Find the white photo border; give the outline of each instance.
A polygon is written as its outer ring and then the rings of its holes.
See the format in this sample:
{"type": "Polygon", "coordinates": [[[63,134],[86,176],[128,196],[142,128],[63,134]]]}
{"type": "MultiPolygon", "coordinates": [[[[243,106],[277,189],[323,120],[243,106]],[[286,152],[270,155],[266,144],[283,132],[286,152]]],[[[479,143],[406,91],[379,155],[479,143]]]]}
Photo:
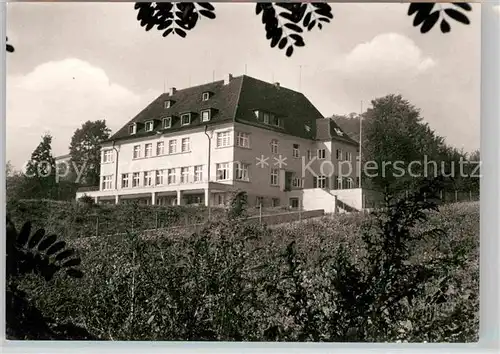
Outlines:
{"type": "MultiPolygon", "coordinates": [[[[499,189],[500,175],[500,36],[500,1],[484,1],[480,6],[481,12],[481,100],[480,119],[481,143],[480,148],[482,161],[480,191],[480,337],[479,343],[455,344],[412,344],[400,343],[396,344],[298,343],[251,343],[159,342],[104,342],[70,341],[5,341],[5,317],[1,315],[0,322],[1,349],[5,353],[56,353],[60,352],[97,353],[134,353],[138,351],[163,353],[167,350],[175,352],[188,351],[220,353],[225,352],[272,352],[273,354],[299,352],[357,352],[376,351],[385,353],[390,351],[407,352],[432,351],[437,350],[470,352],[500,350],[499,303],[499,269],[500,193],[499,189]]],[[[5,181],[6,151],[6,51],[2,50],[0,56],[2,67],[0,71],[0,111],[2,115],[0,122],[0,181],[5,181]]],[[[0,183],[0,234],[1,241],[0,260],[5,265],[5,235],[6,208],[5,183],[0,183]]],[[[6,3],[2,0],[0,4],[0,38],[2,47],[5,48],[6,28],[6,3]]],[[[5,315],[5,267],[0,265],[0,307],[0,313],[5,315]]],[[[404,2],[394,0],[385,2],[404,2]]]]}

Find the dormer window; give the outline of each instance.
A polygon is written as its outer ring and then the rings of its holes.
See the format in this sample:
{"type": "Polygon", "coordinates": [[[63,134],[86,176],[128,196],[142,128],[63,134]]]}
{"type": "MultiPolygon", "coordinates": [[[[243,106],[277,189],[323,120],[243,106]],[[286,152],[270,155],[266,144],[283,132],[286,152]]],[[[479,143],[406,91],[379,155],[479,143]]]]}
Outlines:
{"type": "Polygon", "coordinates": [[[210,92],[204,92],[202,95],[202,101],[207,101],[210,97],[210,92]]]}
{"type": "Polygon", "coordinates": [[[145,131],[148,132],[153,131],[154,126],[154,122],[152,121],[147,121],[145,124],[145,131]]]}
{"type": "Polygon", "coordinates": [[[210,121],[211,117],[211,111],[209,110],[203,110],[201,113],[202,122],[206,122],[210,121]]]}
{"type": "Polygon", "coordinates": [[[129,134],[136,134],[137,130],[137,126],[134,122],[134,124],[129,125],[129,134]]]}
{"type": "Polygon", "coordinates": [[[181,115],[181,126],[188,125],[191,123],[191,115],[190,113],[186,113],[181,115]]]}
{"type": "Polygon", "coordinates": [[[171,128],[172,118],[173,117],[165,117],[167,118],[163,118],[163,129],[166,129],[171,128]]]}
{"type": "Polygon", "coordinates": [[[266,112],[264,112],[263,115],[263,120],[265,124],[269,124],[270,118],[270,114],[266,112]]]}
{"type": "Polygon", "coordinates": [[[172,100],[168,100],[164,102],[164,108],[166,109],[170,108],[173,104],[174,102],[172,100]]]}

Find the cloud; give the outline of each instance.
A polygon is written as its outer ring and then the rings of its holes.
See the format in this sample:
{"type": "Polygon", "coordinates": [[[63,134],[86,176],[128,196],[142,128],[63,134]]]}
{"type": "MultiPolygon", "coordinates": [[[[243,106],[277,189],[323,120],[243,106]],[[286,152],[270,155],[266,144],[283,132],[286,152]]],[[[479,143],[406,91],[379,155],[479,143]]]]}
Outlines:
{"type": "Polygon", "coordinates": [[[496,14],[499,14],[500,16],[500,5],[494,5],[493,8],[494,11],[498,13],[496,14]]]}
{"type": "Polygon", "coordinates": [[[84,121],[91,120],[106,119],[108,126],[114,131],[123,125],[150,101],[155,95],[151,92],[141,94],[135,93],[124,87],[110,81],[105,71],[86,62],[75,58],[71,58],[59,61],[53,61],[42,64],[26,75],[7,78],[7,157],[18,169],[27,160],[40,141],[40,136],[49,131],[53,137],[52,152],[55,156],[68,153],[69,142],[73,133],[84,121]]]}
{"type": "Polygon", "coordinates": [[[371,41],[359,44],[352,49],[345,57],[337,62],[336,69],[343,72],[346,76],[356,76],[366,78],[368,75],[380,78],[390,78],[404,76],[414,76],[425,72],[436,65],[436,61],[429,57],[425,56],[417,45],[410,39],[401,34],[391,33],[385,33],[376,36],[371,41]]]}

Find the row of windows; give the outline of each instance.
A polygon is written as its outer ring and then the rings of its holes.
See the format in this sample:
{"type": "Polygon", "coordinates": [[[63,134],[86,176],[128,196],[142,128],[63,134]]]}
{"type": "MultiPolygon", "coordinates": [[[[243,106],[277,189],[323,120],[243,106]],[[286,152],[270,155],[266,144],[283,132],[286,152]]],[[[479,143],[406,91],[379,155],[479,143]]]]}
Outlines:
{"type": "MultiPolygon", "coordinates": [[[[337,183],[332,187],[335,189],[349,189],[354,188],[354,181],[352,178],[340,177],[334,177],[334,181],[337,183]]],[[[329,188],[329,177],[325,176],[318,176],[313,178],[313,188],[329,188]]]]}
{"type": "MultiPolygon", "coordinates": [[[[230,136],[230,132],[222,132],[217,133],[216,144],[217,147],[225,147],[230,146],[231,141],[230,136]]],[[[250,138],[248,133],[238,132],[236,136],[236,145],[242,147],[250,148],[250,138]]],[[[190,151],[190,142],[189,138],[183,138],[181,141],[181,152],[185,153],[190,151]]],[[[103,153],[103,163],[113,162],[113,150],[105,150],[103,153]]],[[[168,154],[173,154],[177,152],[177,141],[173,139],[169,141],[168,148],[168,154]]],[[[165,149],[164,142],[157,142],[156,149],[156,156],[160,156],[165,154],[165,149]]],[[[149,157],[153,156],[153,147],[151,142],[147,144],[145,144],[144,157],[149,157]]],[[[350,161],[352,157],[351,153],[346,151],[344,156],[339,148],[337,151],[337,159],[340,159],[345,156],[345,160],[350,161]]],[[[133,149],[133,158],[141,158],[141,145],[135,145],[133,149]]],[[[271,142],[271,153],[276,154],[278,153],[278,141],[274,138],[271,142]]],[[[317,155],[318,159],[326,159],[326,149],[317,149],[317,155]]],[[[300,157],[300,152],[298,144],[293,144],[293,157],[300,157]]],[[[308,159],[310,160],[312,156],[310,150],[308,150],[308,159]]]]}
{"type": "MultiPolygon", "coordinates": [[[[203,165],[194,166],[191,175],[191,167],[186,167],[176,168],[142,172],[126,173],[121,175],[121,188],[128,188],[168,185],[177,183],[177,170],[180,170],[179,183],[201,182],[203,179],[203,165]],[[141,181],[141,174],[142,176],[142,184],[141,181]]],[[[236,162],[234,165],[234,179],[242,181],[250,181],[249,169],[251,164],[236,162]]],[[[231,163],[216,163],[216,181],[225,181],[230,180],[231,176],[230,167],[231,163]]],[[[270,168],[270,184],[273,186],[279,186],[279,170],[276,168],[270,168]]],[[[112,185],[113,175],[102,176],[102,190],[112,189],[112,185]]],[[[293,178],[292,183],[294,187],[303,188],[303,181],[299,178],[293,178]]]]}
{"type": "MultiPolygon", "coordinates": [[[[349,152],[342,153],[344,152],[341,149],[337,149],[336,152],[336,156],[337,160],[342,160],[344,157],[344,160],[349,161],[351,161],[352,157],[352,154],[349,152]]],[[[320,159],[326,159],[326,149],[318,149],[317,152],[317,158],[320,159]]]]}
{"type": "MultiPolygon", "coordinates": [[[[192,117],[192,113],[185,113],[180,115],[181,126],[186,126],[191,124],[192,117]]],[[[202,110],[200,116],[201,114],[201,122],[207,122],[211,120],[212,110],[208,109],[206,110],[202,110]]],[[[162,129],[167,129],[171,128],[172,124],[173,116],[162,118],[162,126],[161,124],[162,129]]],[[[145,122],[145,132],[152,132],[154,129],[154,120],[150,120],[145,122]]],[[[134,123],[129,126],[129,134],[133,135],[137,133],[137,123],[134,123]]]]}
{"type": "MultiPolygon", "coordinates": [[[[214,93],[207,91],[202,93],[202,101],[208,101],[214,93]]],[[[174,105],[175,101],[173,100],[168,100],[164,102],[164,108],[166,109],[170,108],[174,105]]]]}
{"type": "MultiPolygon", "coordinates": [[[[174,154],[178,152],[177,139],[172,139],[168,141],[167,150],[165,151],[165,141],[160,141],[156,143],[156,148],[154,156],[161,156],[167,154],[174,154]]],[[[153,143],[146,143],[144,146],[144,155],[142,155],[142,145],[133,145],[133,159],[137,159],[143,157],[147,158],[153,156],[153,143]]],[[[191,151],[190,138],[181,138],[180,151],[182,153],[187,153],[191,151]]]]}
{"type": "MultiPolygon", "coordinates": [[[[165,151],[165,142],[161,141],[157,142],[155,156],[159,156],[167,154],[174,154],[178,152],[177,139],[170,139],[168,142],[167,151],[165,151]]],[[[142,156],[142,149],[141,145],[133,145],[133,158],[135,159],[143,157],[153,157],[153,143],[146,143],[144,146],[144,156],[142,156]]],[[[231,145],[231,132],[229,131],[217,133],[216,140],[216,147],[227,147],[231,145]]],[[[236,135],[236,146],[243,147],[250,148],[250,137],[248,133],[238,132],[236,135]]],[[[180,151],[182,153],[187,153],[191,151],[190,138],[181,138],[180,151]]],[[[103,162],[110,162],[113,160],[107,160],[107,156],[105,153],[103,162]]]]}
{"type": "Polygon", "coordinates": [[[260,121],[264,123],[265,124],[277,127],[283,128],[284,124],[284,122],[282,118],[276,116],[275,114],[263,111],[256,110],[254,113],[258,121],[260,121]]]}
{"type": "MultiPolygon", "coordinates": [[[[255,204],[258,208],[259,206],[262,207],[266,205],[265,200],[266,198],[262,196],[257,196],[256,199],[256,204],[255,204]]],[[[271,206],[274,207],[279,207],[280,205],[280,199],[278,198],[271,198],[271,206]]]]}

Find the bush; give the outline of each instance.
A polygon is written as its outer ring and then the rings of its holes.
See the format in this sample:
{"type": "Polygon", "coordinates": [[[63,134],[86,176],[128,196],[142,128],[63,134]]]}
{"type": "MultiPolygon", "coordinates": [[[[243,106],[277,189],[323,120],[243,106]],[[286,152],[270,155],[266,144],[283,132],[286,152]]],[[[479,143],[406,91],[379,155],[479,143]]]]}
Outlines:
{"type": "Polygon", "coordinates": [[[87,195],[85,195],[81,197],[80,196],[79,201],[82,203],[88,205],[94,205],[95,203],[95,199],[87,195]]]}
{"type": "Polygon", "coordinates": [[[479,208],[477,204],[444,206],[440,212],[417,195],[413,200],[400,202],[381,215],[351,214],[272,229],[227,218],[221,218],[204,226],[197,232],[167,238],[143,239],[138,233],[106,238],[91,239],[80,251],[85,278],[79,281],[57,280],[50,286],[36,279],[24,280],[24,289],[44,314],[81,324],[91,333],[99,338],[117,340],[323,341],[365,341],[456,342],[477,340],[478,324],[478,283],[479,208]]]}

